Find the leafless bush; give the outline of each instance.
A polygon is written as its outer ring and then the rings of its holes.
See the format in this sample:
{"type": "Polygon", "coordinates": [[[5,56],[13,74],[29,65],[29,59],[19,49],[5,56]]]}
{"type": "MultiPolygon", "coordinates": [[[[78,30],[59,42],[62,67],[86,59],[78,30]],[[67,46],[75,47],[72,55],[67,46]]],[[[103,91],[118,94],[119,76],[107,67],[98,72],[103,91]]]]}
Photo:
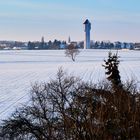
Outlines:
{"type": "Polygon", "coordinates": [[[65,52],[66,56],[71,58],[73,62],[74,61],[75,61],[76,56],[80,53],[79,49],[77,48],[75,48],[77,47],[72,44],[71,44],[69,45],[68,46],[68,47],[65,52]]]}

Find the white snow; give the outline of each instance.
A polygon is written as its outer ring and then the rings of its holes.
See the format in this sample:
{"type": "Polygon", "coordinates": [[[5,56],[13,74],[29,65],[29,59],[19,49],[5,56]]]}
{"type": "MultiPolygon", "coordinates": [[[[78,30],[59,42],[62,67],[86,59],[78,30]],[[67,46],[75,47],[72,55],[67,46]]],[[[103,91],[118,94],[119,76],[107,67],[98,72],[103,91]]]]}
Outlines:
{"type": "MultiPolygon", "coordinates": [[[[102,68],[103,61],[108,55],[109,50],[81,50],[81,52],[76,58],[76,62],[72,62],[70,58],[66,57],[63,50],[45,50],[47,51],[41,50],[37,51],[37,50],[32,51],[26,50],[14,50],[12,51],[7,50],[3,51],[0,51],[0,120],[5,119],[18,107],[23,103],[28,103],[28,94],[32,84],[36,82],[44,82],[54,78],[58,70],[58,68],[63,67],[63,69],[74,75],[79,76],[84,80],[92,80],[93,82],[97,82],[105,79],[105,71],[103,66],[102,68]]],[[[123,81],[126,80],[134,79],[140,82],[140,51],[126,51],[120,50],[119,54],[121,62],[119,67],[121,76],[123,81]]]]}

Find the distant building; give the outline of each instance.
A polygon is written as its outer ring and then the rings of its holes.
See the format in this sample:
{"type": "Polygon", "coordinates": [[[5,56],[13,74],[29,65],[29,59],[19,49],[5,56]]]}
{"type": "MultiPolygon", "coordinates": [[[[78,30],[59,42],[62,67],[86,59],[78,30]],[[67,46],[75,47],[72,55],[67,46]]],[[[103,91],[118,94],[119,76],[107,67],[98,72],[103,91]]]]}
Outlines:
{"type": "Polygon", "coordinates": [[[66,48],[66,44],[62,42],[61,43],[59,47],[59,49],[65,49],[66,48]]]}
{"type": "Polygon", "coordinates": [[[85,36],[84,48],[86,49],[90,49],[90,36],[91,24],[88,19],[83,23],[85,27],[84,26],[85,36]]]}
{"type": "Polygon", "coordinates": [[[69,44],[73,44],[75,47],[79,44],[75,41],[73,41],[69,44]]]}
{"type": "Polygon", "coordinates": [[[135,43],[134,46],[135,51],[136,50],[140,50],[140,43],[135,43]]]}

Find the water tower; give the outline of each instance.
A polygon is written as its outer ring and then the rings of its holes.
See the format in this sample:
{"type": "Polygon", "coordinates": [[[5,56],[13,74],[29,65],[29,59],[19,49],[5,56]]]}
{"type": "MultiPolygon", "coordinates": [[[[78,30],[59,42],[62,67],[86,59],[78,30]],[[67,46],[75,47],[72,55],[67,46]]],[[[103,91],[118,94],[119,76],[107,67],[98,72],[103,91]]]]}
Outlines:
{"type": "Polygon", "coordinates": [[[90,49],[90,36],[91,24],[88,19],[82,24],[84,24],[85,38],[84,45],[84,49],[90,49]]]}

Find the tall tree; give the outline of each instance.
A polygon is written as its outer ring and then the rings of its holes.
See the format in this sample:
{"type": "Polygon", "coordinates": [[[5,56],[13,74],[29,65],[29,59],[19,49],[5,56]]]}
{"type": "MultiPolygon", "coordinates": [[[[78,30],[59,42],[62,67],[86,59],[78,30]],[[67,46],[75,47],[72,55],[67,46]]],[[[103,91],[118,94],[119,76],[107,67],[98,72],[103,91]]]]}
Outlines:
{"type": "Polygon", "coordinates": [[[117,53],[115,54],[111,54],[113,53],[109,52],[108,59],[103,61],[106,63],[103,65],[107,71],[106,70],[105,74],[108,75],[107,79],[112,82],[113,85],[116,86],[121,86],[121,80],[120,73],[118,68],[120,61],[117,59],[119,58],[117,53]]]}

